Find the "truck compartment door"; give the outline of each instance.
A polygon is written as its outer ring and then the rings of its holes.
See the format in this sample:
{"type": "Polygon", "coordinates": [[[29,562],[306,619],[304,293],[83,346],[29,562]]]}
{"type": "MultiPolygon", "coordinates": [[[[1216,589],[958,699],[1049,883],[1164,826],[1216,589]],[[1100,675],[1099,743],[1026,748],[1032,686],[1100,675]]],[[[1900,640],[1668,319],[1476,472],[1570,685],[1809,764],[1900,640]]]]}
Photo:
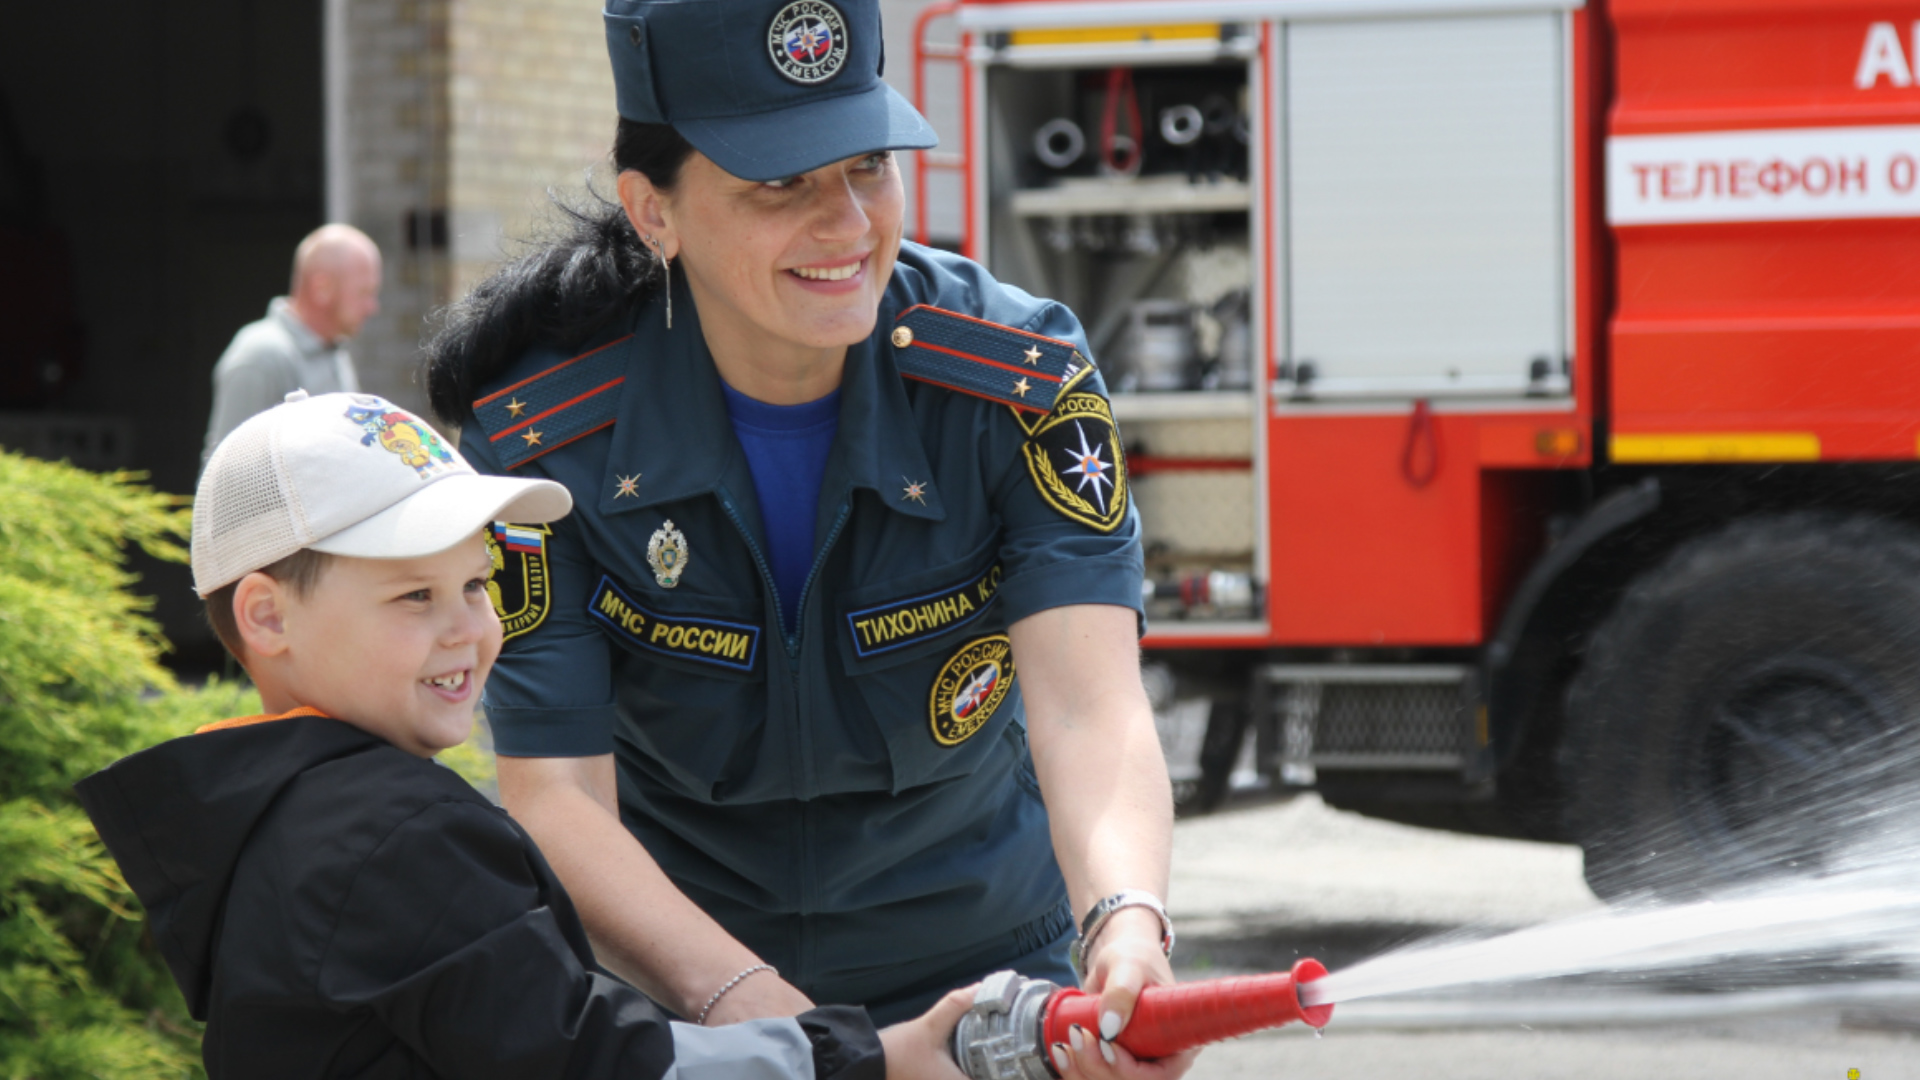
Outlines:
{"type": "Polygon", "coordinates": [[[1289,331],[1283,372],[1302,398],[1502,396],[1567,392],[1566,17],[1559,12],[1512,15],[1292,23],[1285,28],[1285,124],[1289,331]]]}

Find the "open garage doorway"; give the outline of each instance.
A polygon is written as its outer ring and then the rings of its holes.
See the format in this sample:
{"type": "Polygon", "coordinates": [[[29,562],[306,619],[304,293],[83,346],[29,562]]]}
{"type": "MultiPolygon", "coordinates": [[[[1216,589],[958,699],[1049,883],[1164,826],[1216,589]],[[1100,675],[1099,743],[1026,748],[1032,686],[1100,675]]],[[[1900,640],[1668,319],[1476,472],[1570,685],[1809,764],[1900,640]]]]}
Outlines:
{"type": "MultiPolygon", "coordinates": [[[[17,5],[0,40],[0,445],[94,468],[141,468],[160,489],[188,494],[195,483],[211,395],[210,370],[234,332],[286,290],[293,247],[324,218],[321,0],[178,0],[164,4],[99,7],[61,4],[17,5]]],[[[203,625],[185,567],[142,564],[142,590],[158,597],[160,619],[186,665],[218,663],[219,648],[203,625]]]]}

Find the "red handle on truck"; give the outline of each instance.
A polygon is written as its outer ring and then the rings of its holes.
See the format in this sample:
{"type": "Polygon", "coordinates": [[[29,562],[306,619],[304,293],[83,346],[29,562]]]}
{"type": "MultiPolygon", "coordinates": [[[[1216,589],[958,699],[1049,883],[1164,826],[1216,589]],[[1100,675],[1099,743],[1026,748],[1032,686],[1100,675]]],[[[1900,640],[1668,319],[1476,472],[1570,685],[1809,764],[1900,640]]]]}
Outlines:
{"type": "MultiPolygon", "coordinates": [[[[1308,1007],[1299,998],[1298,987],[1328,974],[1317,960],[1307,959],[1299,961],[1289,973],[1222,979],[1148,988],[1141,993],[1129,1024],[1114,1041],[1141,1059],[1161,1058],[1207,1044],[1298,1021],[1320,1029],[1329,1021],[1333,1010],[1332,1004],[1308,1007]]],[[[1043,1026],[1044,1046],[1069,1042],[1068,1029],[1077,1024],[1096,1036],[1099,1030],[1099,998],[1079,990],[1062,989],[1048,1002],[1043,1026]]]]}

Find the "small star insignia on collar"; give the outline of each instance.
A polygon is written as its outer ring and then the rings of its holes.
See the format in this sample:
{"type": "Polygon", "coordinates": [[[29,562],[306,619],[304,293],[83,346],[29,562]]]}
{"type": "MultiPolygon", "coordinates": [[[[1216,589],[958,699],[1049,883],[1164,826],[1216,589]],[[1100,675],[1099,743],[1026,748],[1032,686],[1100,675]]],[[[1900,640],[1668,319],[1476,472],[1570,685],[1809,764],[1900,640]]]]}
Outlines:
{"type": "Polygon", "coordinates": [[[1037,346],[1030,346],[1023,355],[1028,364],[1037,366],[1038,362],[1042,358],[1042,353],[1037,346]]]}
{"type": "Polygon", "coordinates": [[[519,402],[516,397],[504,405],[511,417],[516,418],[520,417],[526,408],[526,403],[519,402]]]}
{"type": "Polygon", "coordinates": [[[626,496],[637,496],[637,482],[641,475],[637,473],[630,476],[616,476],[617,482],[617,489],[615,493],[615,498],[626,496]]]}
{"type": "Polygon", "coordinates": [[[1031,385],[1027,379],[1023,377],[1013,385],[1013,392],[1019,396],[1024,398],[1031,389],[1031,385]]]}
{"type": "Polygon", "coordinates": [[[527,446],[536,446],[541,445],[541,441],[542,433],[531,429],[521,435],[527,446]]]}
{"type": "Polygon", "coordinates": [[[906,483],[902,498],[906,500],[912,500],[926,506],[924,496],[927,482],[914,482],[903,476],[906,483]]]}

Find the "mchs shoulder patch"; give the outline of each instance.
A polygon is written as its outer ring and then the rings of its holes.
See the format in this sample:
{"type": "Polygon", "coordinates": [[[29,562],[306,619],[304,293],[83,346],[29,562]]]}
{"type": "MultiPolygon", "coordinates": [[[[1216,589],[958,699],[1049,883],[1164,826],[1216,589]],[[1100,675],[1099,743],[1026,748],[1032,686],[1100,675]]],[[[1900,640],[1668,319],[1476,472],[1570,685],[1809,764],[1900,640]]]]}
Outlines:
{"type": "Polygon", "coordinates": [[[549,609],[550,590],[545,545],[551,530],[547,525],[524,526],[494,523],[484,536],[494,573],[485,586],[503,628],[503,640],[509,640],[529,632],[541,625],[549,609]]]}
{"type": "Polygon", "coordinates": [[[1077,390],[1064,396],[1048,416],[1033,421],[1017,416],[1029,436],[1022,452],[1040,497],[1064,516],[1104,534],[1113,532],[1125,521],[1130,497],[1125,459],[1109,402],[1095,393],[1077,390]]]}

